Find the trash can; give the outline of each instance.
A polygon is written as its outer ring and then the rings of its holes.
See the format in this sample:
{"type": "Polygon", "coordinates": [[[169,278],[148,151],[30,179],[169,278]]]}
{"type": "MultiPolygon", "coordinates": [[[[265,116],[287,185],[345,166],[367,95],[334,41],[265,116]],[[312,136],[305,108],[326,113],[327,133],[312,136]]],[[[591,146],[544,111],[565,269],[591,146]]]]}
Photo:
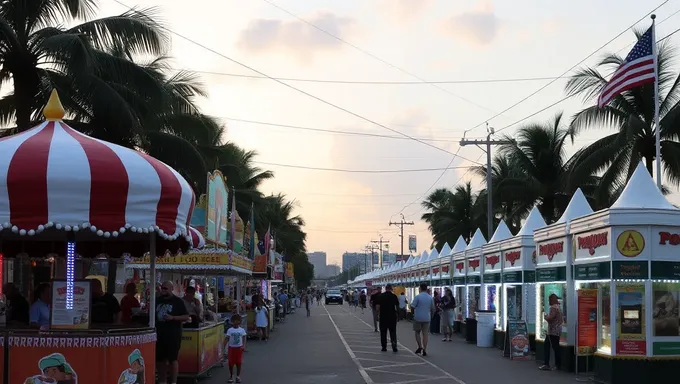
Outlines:
{"type": "Polygon", "coordinates": [[[494,346],[494,332],[496,321],[496,311],[479,310],[476,311],[477,327],[477,346],[480,347],[489,348],[494,346]]]}

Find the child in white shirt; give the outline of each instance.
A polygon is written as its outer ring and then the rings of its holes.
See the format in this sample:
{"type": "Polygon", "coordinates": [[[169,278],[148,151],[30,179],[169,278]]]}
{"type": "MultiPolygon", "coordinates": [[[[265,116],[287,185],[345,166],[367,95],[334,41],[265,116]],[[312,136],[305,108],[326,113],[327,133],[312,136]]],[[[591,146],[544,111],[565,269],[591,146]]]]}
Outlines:
{"type": "Polygon", "coordinates": [[[240,327],[241,321],[241,316],[235,313],[231,318],[232,327],[227,330],[227,354],[230,377],[226,383],[234,383],[233,368],[236,365],[236,374],[235,383],[241,383],[240,375],[242,369],[243,353],[245,346],[247,333],[244,329],[240,327]]]}
{"type": "Polygon", "coordinates": [[[266,307],[262,305],[262,302],[259,302],[255,310],[255,320],[261,340],[268,341],[268,311],[266,307]]]}

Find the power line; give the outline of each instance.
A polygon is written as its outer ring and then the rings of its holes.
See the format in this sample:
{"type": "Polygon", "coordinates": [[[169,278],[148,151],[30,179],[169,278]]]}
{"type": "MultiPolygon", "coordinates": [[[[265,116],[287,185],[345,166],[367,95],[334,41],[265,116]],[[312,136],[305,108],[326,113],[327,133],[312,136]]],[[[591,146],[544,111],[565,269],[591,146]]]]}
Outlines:
{"type": "MultiPolygon", "coordinates": [[[[421,77],[413,73],[391,63],[383,59],[376,55],[371,53],[348,41],[306,20],[269,0],[261,0],[268,4],[291,16],[317,30],[351,47],[356,50],[401,72],[418,80],[418,81],[427,83],[427,81],[421,77]]],[[[492,113],[497,113],[488,108],[439,86],[437,84],[429,83],[429,85],[446,93],[459,99],[492,113]]],[[[500,115],[504,112],[502,112],[497,115],[500,115]]]]}
{"type": "Polygon", "coordinates": [[[353,173],[408,173],[421,172],[440,171],[444,171],[465,168],[467,167],[428,168],[414,169],[390,170],[358,170],[335,168],[326,168],[295,165],[275,163],[257,161],[253,161],[253,163],[263,165],[291,168],[310,170],[334,172],[353,173]]]}
{"type": "MultiPolygon", "coordinates": [[[[275,77],[271,78],[283,81],[309,83],[334,84],[359,85],[418,85],[441,84],[481,84],[504,83],[525,82],[551,80],[557,77],[534,77],[512,78],[485,79],[463,80],[448,80],[426,81],[370,81],[348,80],[313,79],[305,78],[275,77]]],[[[254,79],[261,79],[270,80],[265,76],[251,75],[202,70],[173,68],[176,70],[188,70],[195,73],[219,76],[254,79]]]]}
{"type": "MultiPolygon", "coordinates": [[[[333,103],[313,94],[312,94],[280,80],[274,78],[261,71],[217,51],[201,43],[164,26],[158,24],[158,28],[163,29],[174,35],[208,51],[229,61],[243,67],[295,91],[329,106],[372,124],[415,141],[432,148],[449,154],[453,154],[452,152],[436,146],[394,129],[386,126],[364,116],[333,103]]],[[[138,12],[132,7],[130,7],[118,0],[111,0],[116,3],[127,8],[129,11],[138,12]]]]}
{"type": "Polygon", "coordinates": [[[472,130],[484,125],[489,121],[512,109],[532,97],[557,81],[557,80],[562,78],[578,66],[598,52],[632,28],[638,23],[667,3],[670,0],[666,0],[653,9],[644,16],[628,27],[611,39],[581,60],[562,73],[562,74],[555,78],[538,89],[505,109],[499,113],[478,124],[469,130],[472,130]]]}

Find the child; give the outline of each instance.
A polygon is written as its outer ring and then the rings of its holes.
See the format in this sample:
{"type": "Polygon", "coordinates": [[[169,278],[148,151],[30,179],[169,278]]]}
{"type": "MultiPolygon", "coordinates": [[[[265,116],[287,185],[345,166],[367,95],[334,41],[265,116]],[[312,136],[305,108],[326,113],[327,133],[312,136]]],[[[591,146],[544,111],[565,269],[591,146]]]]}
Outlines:
{"type": "Polygon", "coordinates": [[[245,342],[247,334],[245,330],[240,327],[241,321],[241,316],[235,313],[231,318],[231,328],[228,329],[227,334],[228,347],[227,352],[228,362],[230,377],[226,383],[234,383],[233,367],[236,366],[236,374],[235,383],[241,383],[240,377],[243,357],[243,353],[245,346],[245,342]]]}
{"type": "Polygon", "coordinates": [[[255,312],[256,316],[255,318],[256,322],[256,326],[260,335],[261,340],[268,341],[268,312],[267,308],[263,306],[262,300],[260,300],[257,305],[255,312]]]}

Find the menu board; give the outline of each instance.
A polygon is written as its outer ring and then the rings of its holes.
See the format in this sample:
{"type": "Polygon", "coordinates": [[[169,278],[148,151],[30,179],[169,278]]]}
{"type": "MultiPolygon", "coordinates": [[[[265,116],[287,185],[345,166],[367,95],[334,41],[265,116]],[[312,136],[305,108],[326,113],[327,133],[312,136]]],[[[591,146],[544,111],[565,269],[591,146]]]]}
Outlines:
{"type": "Polygon", "coordinates": [[[67,282],[64,280],[52,280],[52,300],[50,320],[50,328],[55,329],[89,329],[90,323],[91,289],[90,280],[75,280],[73,288],[73,309],[66,309],[67,282]]]}
{"type": "Polygon", "coordinates": [[[646,355],[646,340],[644,308],[644,297],[645,289],[644,285],[617,285],[616,289],[618,305],[617,314],[617,325],[616,354],[621,355],[646,355]]]}
{"type": "Polygon", "coordinates": [[[598,324],[597,313],[598,307],[597,303],[598,293],[597,289],[579,289],[577,293],[577,355],[592,355],[595,351],[597,347],[597,330],[598,324]]]}
{"type": "Polygon", "coordinates": [[[530,344],[526,322],[522,320],[508,320],[506,324],[506,333],[504,345],[504,356],[509,356],[511,360],[528,360],[530,353],[530,344]]]}

